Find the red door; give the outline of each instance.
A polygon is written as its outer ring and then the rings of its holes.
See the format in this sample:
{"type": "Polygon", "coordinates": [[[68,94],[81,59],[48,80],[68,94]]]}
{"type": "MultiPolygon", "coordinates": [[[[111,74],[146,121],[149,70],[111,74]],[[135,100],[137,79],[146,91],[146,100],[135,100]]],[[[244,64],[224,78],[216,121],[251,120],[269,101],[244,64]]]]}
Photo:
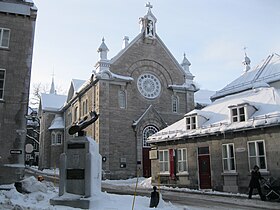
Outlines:
{"type": "Polygon", "coordinates": [[[143,160],[143,177],[147,178],[151,177],[151,160],[149,158],[149,154],[150,148],[142,148],[143,160]]]}
{"type": "Polygon", "coordinates": [[[200,155],[202,156],[198,156],[199,169],[199,173],[200,187],[202,189],[211,189],[211,178],[210,161],[210,156],[208,155],[200,155]]]}

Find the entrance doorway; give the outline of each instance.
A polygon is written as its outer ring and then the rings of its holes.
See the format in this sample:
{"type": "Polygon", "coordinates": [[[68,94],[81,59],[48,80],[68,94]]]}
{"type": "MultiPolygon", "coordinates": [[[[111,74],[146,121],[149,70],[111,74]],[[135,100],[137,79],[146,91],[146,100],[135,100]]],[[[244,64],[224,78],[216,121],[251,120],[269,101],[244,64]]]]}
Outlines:
{"type": "Polygon", "coordinates": [[[203,189],[211,189],[211,173],[210,162],[209,147],[199,147],[198,150],[198,156],[199,174],[200,188],[203,189]]]}
{"type": "Polygon", "coordinates": [[[150,146],[147,142],[148,137],[158,132],[158,130],[155,126],[151,125],[144,127],[142,138],[143,143],[142,148],[142,152],[143,170],[143,175],[146,179],[147,178],[151,176],[151,161],[149,157],[150,146]]]}
{"type": "Polygon", "coordinates": [[[149,154],[150,148],[143,148],[142,152],[143,150],[143,177],[147,178],[151,177],[151,160],[149,158],[149,154]]]}

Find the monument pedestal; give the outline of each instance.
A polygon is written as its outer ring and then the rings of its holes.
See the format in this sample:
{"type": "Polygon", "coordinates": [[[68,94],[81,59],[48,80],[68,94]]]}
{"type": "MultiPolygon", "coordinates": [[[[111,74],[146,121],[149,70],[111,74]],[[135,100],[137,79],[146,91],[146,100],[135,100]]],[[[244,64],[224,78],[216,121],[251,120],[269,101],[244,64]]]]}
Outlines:
{"type": "Polygon", "coordinates": [[[78,136],[66,142],[66,149],[65,153],[61,154],[60,161],[60,173],[59,192],[59,196],[54,198],[50,200],[50,205],[64,205],[73,207],[78,208],[86,209],[90,208],[90,200],[91,196],[97,195],[101,193],[101,156],[99,153],[99,146],[92,138],[84,136],[78,136]]]}

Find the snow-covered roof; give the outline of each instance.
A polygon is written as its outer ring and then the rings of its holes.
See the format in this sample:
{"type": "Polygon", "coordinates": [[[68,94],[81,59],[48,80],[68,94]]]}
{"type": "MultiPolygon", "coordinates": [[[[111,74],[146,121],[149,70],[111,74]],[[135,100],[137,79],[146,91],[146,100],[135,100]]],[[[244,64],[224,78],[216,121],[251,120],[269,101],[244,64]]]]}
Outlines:
{"type": "Polygon", "coordinates": [[[210,97],[215,94],[215,91],[212,91],[204,89],[202,89],[198,90],[198,91],[194,93],[194,97],[195,103],[204,104],[211,104],[211,102],[210,97]]]}
{"type": "Polygon", "coordinates": [[[41,102],[42,110],[47,111],[58,111],[62,108],[66,101],[67,96],[66,95],[50,94],[42,93],[41,96],[41,102]]]}
{"type": "Polygon", "coordinates": [[[74,92],[79,92],[80,89],[86,81],[87,80],[73,79],[72,78],[73,89],[74,87],[74,92]]]}
{"type": "Polygon", "coordinates": [[[274,124],[280,124],[280,91],[272,87],[260,87],[262,88],[253,89],[219,99],[201,110],[194,110],[186,114],[185,116],[194,115],[202,116],[207,120],[203,123],[197,129],[189,130],[186,129],[186,122],[185,117],[150,137],[149,142],[156,142],[180,139],[184,137],[188,138],[189,137],[208,135],[216,133],[222,133],[228,131],[234,131],[249,128],[254,128],[258,126],[268,126],[274,124]],[[238,105],[241,104],[248,104],[256,108],[256,111],[251,115],[247,121],[243,122],[235,122],[231,123],[230,117],[229,106],[238,105]]]}
{"type": "Polygon", "coordinates": [[[274,54],[270,55],[260,64],[253,69],[248,71],[243,74],[238,78],[219,91],[218,91],[210,98],[213,100],[223,97],[227,95],[237,93],[246,90],[250,89],[257,83],[264,82],[269,84],[270,83],[280,80],[280,57],[279,55],[274,53],[274,54]]]}
{"type": "Polygon", "coordinates": [[[57,114],[53,120],[50,127],[47,129],[51,130],[64,129],[64,121],[62,116],[57,114]]]}

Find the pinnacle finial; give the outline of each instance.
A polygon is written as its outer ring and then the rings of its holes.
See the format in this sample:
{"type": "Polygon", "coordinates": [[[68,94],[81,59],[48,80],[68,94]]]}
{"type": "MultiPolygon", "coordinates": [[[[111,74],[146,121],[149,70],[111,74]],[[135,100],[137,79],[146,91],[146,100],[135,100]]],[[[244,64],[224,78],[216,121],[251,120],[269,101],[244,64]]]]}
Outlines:
{"type": "Polygon", "coordinates": [[[251,67],[250,66],[251,61],[249,57],[247,55],[246,51],[247,47],[246,46],[243,48],[245,55],[244,60],[242,62],[244,66],[245,64],[245,67],[244,72],[245,72],[249,71],[251,67]]]}

